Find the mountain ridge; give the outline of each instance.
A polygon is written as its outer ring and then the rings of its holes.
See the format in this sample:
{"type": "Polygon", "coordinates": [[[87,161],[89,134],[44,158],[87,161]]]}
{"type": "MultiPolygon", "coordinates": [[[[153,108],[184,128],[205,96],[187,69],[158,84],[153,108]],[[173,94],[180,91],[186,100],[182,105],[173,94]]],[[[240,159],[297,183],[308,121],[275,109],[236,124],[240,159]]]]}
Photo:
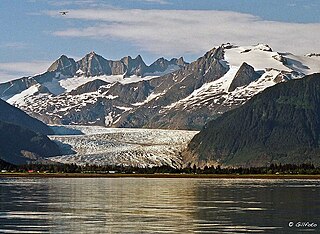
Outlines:
{"type": "Polygon", "coordinates": [[[161,72],[148,73],[140,55],[133,59],[128,57],[109,66],[108,60],[101,58],[94,52],[88,54],[80,65],[89,69],[83,71],[72,61],[62,57],[63,61],[54,63],[49,71],[40,75],[19,80],[14,84],[0,84],[0,97],[47,123],[56,124],[70,124],[97,125],[113,127],[159,128],[199,130],[204,124],[225,112],[240,106],[261,91],[276,84],[293,79],[297,79],[314,72],[320,72],[320,57],[314,56],[298,56],[288,53],[279,53],[272,50],[270,46],[263,44],[248,46],[238,46],[230,44],[224,44],[210,50],[202,56],[189,64],[185,64],[182,59],[176,59],[168,60],[160,58],[149,66],[161,72]],[[99,72],[108,73],[111,68],[120,75],[99,75],[99,72]],[[183,63],[185,66],[169,65],[170,61],[176,64],[183,63]],[[130,60],[133,66],[123,69],[130,60]],[[71,75],[64,76],[61,72],[71,75]]]}
{"type": "Polygon", "coordinates": [[[106,59],[92,51],[78,61],[76,61],[72,58],[67,57],[66,55],[62,55],[50,65],[48,69],[43,73],[32,76],[24,77],[5,82],[0,84],[0,98],[7,100],[8,99],[18,92],[21,92],[36,84],[44,84],[47,82],[51,82],[55,79],[62,79],[68,77],[80,76],[89,77],[105,75],[107,76],[118,75],[124,78],[127,78],[131,76],[139,76],[144,77],[145,75],[152,76],[155,72],[155,75],[162,75],[178,69],[189,63],[186,63],[181,56],[178,60],[174,58],[170,60],[159,58],[164,60],[164,64],[162,67],[156,66],[158,59],[149,66],[147,66],[140,55],[133,59],[131,56],[127,56],[115,61],[106,59]],[[158,67],[161,70],[157,70],[158,67]]]}
{"type": "Polygon", "coordinates": [[[133,58],[129,56],[124,57],[119,60],[110,60],[106,59],[100,55],[93,51],[92,51],[76,62],[73,58],[70,58],[65,55],[61,55],[47,70],[47,72],[61,72],[61,74],[66,76],[85,75],[86,77],[104,75],[123,75],[123,77],[129,77],[135,75],[143,77],[147,74],[151,74],[157,72],[163,72],[171,65],[183,66],[187,64],[181,56],[179,59],[174,58],[170,60],[168,60],[162,57],[153,62],[150,66],[146,65],[140,54],[133,58]]]}

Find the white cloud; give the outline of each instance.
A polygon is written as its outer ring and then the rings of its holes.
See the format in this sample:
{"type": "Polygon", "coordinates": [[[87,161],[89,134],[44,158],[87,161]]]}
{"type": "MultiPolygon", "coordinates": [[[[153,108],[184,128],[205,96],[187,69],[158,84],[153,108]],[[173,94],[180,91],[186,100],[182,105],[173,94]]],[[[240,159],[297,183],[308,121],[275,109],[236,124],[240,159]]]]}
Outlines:
{"type": "Polygon", "coordinates": [[[154,3],[163,5],[166,4],[170,4],[168,1],[164,0],[130,0],[133,1],[143,2],[150,3],[154,3]]]}
{"type": "Polygon", "coordinates": [[[106,3],[107,2],[96,0],[67,0],[63,1],[59,0],[49,0],[48,3],[49,4],[53,6],[61,7],[72,6],[89,7],[111,7],[111,5],[106,3]]]}
{"type": "Polygon", "coordinates": [[[5,72],[4,72],[0,70],[0,83],[6,82],[12,80],[14,80],[15,79],[19,77],[11,73],[5,72]]]}
{"type": "MultiPolygon", "coordinates": [[[[109,38],[125,40],[139,47],[139,49],[159,55],[170,56],[174,55],[195,54],[199,54],[225,42],[231,42],[242,45],[255,44],[260,42],[268,44],[276,50],[292,52],[302,54],[314,51],[320,51],[320,44],[317,42],[320,37],[320,24],[306,24],[266,21],[253,15],[234,12],[219,11],[181,10],[151,10],[129,9],[83,9],[81,10],[71,10],[65,19],[77,19],[82,26],[64,29],[52,33],[57,36],[64,37],[79,37],[108,40],[109,38]],[[80,21],[85,21],[91,23],[91,26],[83,26],[80,21]]],[[[47,12],[48,15],[55,16],[57,12],[47,12]]]]}
{"type": "Polygon", "coordinates": [[[8,43],[0,44],[0,48],[18,49],[24,49],[28,47],[28,44],[23,42],[6,42],[8,43]]]}
{"type": "Polygon", "coordinates": [[[36,74],[44,72],[49,67],[52,62],[53,61],[33,61],[29,62],[16,62],[0,63],[0,82],[5,82],[23,76],[27,76],[36,74]]]}

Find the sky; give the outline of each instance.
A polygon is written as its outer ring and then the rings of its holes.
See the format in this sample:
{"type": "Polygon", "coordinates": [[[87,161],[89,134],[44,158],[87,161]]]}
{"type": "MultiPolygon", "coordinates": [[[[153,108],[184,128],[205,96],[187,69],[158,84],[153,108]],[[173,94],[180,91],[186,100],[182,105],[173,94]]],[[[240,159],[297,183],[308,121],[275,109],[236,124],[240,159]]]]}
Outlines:
{"type": "Polygon", "coordinates": [[[135,57],[140,54],[148,65],[160,57],[170,58],[183,56],[186,60],[190,62],[196,59],[212,48],[228,42],[238,45],[252,45],[260,43],[268,44],[273,50],[281,52],[290,52],[301,55],[309,53],[320,53],[320,0],[166,0],[47,0],[0,0],[0,83],[21,77],[44,72],[52,62],[64,54],[77,60],[93,50],[107,59],[117,60],[129,55],[135,57]],[[68,11],[67,15],[61,15],[58,11],[68,11]]]}

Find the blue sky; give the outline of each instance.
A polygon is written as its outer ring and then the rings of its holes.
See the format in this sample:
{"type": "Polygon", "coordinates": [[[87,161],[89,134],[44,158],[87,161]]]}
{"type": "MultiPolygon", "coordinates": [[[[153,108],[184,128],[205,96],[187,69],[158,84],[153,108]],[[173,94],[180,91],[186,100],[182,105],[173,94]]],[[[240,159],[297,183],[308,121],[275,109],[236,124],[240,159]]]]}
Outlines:
{"type": "Polygon", "coordinates": [[[42,72],[56,59],[62,54],[79,59],[89,52],[94,51],[109,59],[117,59],[129,55],[134,56],[141,54],[147,64],[162,56],[169,58],[184,56],[186,60],[192,61],[213,47],[228,42],[240,45],[248,45],[260,43],[267,43],[275,50],[304,54],[312,52],[320,53],[320,44],[318,40],[320,36],[320,1],[316,0],[201,0],[194,1],[188,0],[133,0],[121,1],[111,0],[107,1],[89,0],[1,0],[0,5],[1,34],[0,41],[0,82],[24,76],[42,72]],[[66,17],[59,14],[59,10],[68,10],[66,17]]]}

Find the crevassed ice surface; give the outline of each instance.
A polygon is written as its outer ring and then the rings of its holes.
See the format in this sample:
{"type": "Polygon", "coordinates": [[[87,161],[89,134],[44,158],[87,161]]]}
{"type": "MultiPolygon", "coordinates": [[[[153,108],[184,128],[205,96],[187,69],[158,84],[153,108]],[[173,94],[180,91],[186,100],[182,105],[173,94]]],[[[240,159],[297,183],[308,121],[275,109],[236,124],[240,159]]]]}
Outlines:
{"type": "Polygon", "coordinates": [[[72,129],[83,133],[85,135],[70,135],[50,136],[51,139],[69,146],[78,153],[74,154],[54,157],[50,157],[50,160],[63,163],[89,164],[104,165],[117,165],[130,166],[147,167],[167,165],[174,167],[179,167],[182,163],[179,153],[186,147],[188,143],[198,131],[172,130],[150,129],[107,128],[96,126],[61,126],[64,130],[58,129],[63,134],[65,129],[72,129]]]}

